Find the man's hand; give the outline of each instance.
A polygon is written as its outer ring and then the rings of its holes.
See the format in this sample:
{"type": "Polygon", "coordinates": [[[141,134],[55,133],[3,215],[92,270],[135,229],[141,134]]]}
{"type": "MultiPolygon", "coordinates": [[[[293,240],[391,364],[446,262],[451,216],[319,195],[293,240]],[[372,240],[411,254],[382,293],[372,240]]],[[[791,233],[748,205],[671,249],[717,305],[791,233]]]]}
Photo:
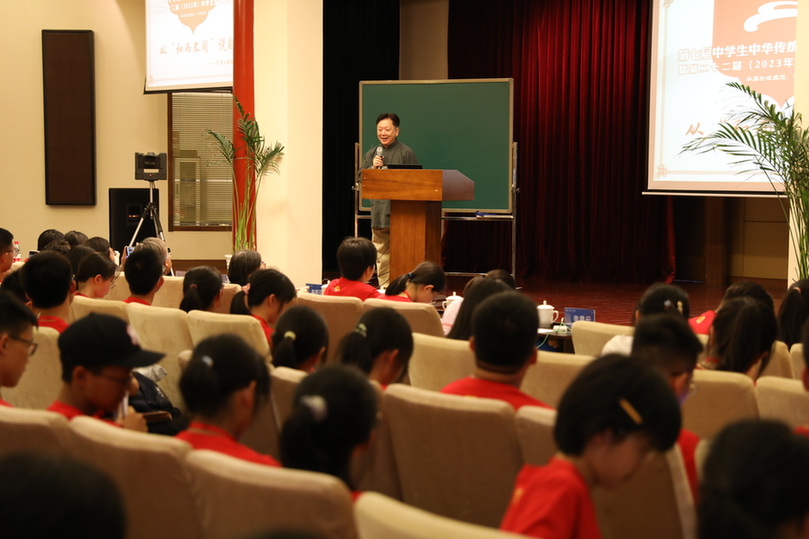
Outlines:
{"type": "Polygon", "coordinates": [[[126,417],[120,417],[115,421],[124,428],[131,430],[142,432],[148,432],[147,423],[143,415],[135,411],[133,407],[129,406],[127,412],[126,417]]]}
{"type": "Polygon", "coordinates": [[[373,167],[376,168],[381,168],[383,165],[383,156],[375,156],[373,162],[373,167]]]}

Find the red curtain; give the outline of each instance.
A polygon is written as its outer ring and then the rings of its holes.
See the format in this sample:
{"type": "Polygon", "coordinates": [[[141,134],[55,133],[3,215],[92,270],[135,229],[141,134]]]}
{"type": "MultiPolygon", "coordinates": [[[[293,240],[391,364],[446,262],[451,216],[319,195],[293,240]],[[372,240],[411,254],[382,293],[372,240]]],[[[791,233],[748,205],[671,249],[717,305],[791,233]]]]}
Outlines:
{"type": "MultiPolygon", "coordinates": [[[[615,282],[644,282],[673,277],[673,239],[670,222],[670,205],[664,197],[642,195],[646,181],[650,4],[631,0],[450,0],[449,37],[449,78],[513,77],[514,81],[514,137],[518,145],[518,274],[561,280],[615,282]]],[[[484,271],[497,267],[510,267],[510,227],[503,223],[448,223],[445,238],[445,269],[459,271],[484,271]]]]}

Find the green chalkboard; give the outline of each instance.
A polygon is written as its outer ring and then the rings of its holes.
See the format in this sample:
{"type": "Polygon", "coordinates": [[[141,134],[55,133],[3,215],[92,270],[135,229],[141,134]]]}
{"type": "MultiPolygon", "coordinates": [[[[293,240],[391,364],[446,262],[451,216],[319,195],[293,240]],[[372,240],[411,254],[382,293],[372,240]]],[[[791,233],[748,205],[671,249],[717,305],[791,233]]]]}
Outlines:
{"type": "Polygon", "coordinates": [[[420,163],[426,169],[457,169],[475,182],[475,199],[471,201],[444,202],[444,210],[511,213],[511,149],[513,137],[512,124],[512,79],[481,79],[476,80],[428,81],[365,81],[360,83],[360,142],[361,156],[370,149],[378,145],[375,121],[381,112],[395,112],[401,120],[399,140],[413,149],[420,163]]]}

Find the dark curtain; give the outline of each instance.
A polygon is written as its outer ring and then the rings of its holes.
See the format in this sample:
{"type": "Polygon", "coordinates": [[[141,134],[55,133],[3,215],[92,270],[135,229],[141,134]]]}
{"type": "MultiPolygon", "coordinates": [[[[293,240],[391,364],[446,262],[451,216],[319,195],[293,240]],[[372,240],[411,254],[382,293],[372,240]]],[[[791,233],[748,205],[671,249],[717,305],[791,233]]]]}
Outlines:
{"type": "MultiPolygon", "coordinates": [[[[662,197],[641,195],[646,183],[650,3],[629,0],[450,0],[449,25],[449,78],[514,78],[514,137],[518,145],[518,274],[557,280],[616,282],[644,282],[673,277],[673,241],[669,201],[662,197]]],[[[482,271],[510,265],[510,226],[500,223],[450,223],[445,232],[445,270],[482,271]]]]}
{"type": "MultiPolygon", "coordinates": [[[[339,2],[329,1],[323,3],[323,68],[324,72],[323,105],[323,245],[322,250],[324,271],[338,271],[335,257],[338,246],[344,237],[354,234],[353,221],[353,194],[351,190],[354,180],[354,145],[359,136],[359,80],[397,80],[399,75],[399,0],[344,0],[339,2]]],[[[367,229],[363,235],[370,238],[370,229],[367,221],[363,223],[367,229]]]]}

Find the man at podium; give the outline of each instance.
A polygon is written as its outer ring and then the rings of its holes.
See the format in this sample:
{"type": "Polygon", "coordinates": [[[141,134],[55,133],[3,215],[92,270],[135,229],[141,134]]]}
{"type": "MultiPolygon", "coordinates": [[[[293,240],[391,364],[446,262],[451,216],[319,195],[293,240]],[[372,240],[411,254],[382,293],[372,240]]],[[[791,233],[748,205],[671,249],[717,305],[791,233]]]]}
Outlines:
{"type": "MultiPolygon", "coordinates": [[[[389,165],[417,165],[418,161],[412,149],[398,141],[400,119],[396,113],[381,113],[376,120],[377,130],[377,136],[381,144],[372,148],[364,155],[361,168],[365,169],[374,168],[385,168],[389,165]]],[[[377,274],[380,287],[386,287],[390,279],[390,200],[371,200],[371,214],[372,240],[377,250],[377,274]]]]}

